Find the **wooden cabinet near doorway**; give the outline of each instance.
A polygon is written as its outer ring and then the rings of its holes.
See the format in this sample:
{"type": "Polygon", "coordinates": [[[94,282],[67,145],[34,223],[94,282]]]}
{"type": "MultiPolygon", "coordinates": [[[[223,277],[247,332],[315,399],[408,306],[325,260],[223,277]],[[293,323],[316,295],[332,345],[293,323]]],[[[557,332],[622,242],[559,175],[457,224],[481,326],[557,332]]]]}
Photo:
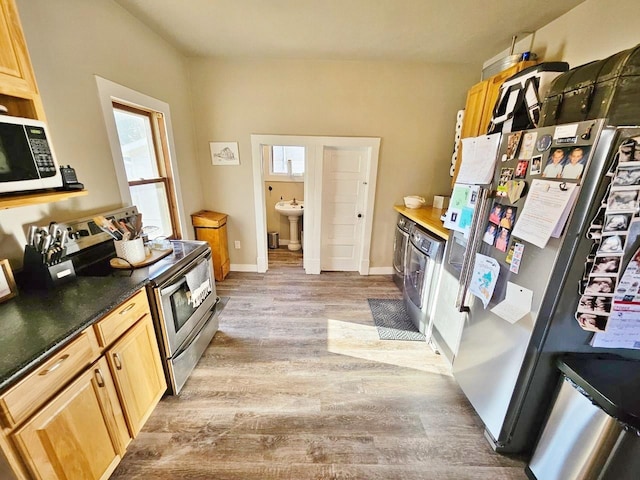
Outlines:
{"type": "MultiPolygon", "coordinates": [[[[492,117],[494,105],[498,99],[501,85],[510,77],[530,66],[534,65],[538,62],[532,61],[522,61],[501,72],[472,86],[468,91],[466,100],[464,117],[461,132],[461,139],[478,136],[486,134],[488,128],[492,117]]],[[[455,183],[462,157],[462,145],[459,146],[454,175],[452,181],[452,187],[455,183]]]]}
{"type": "Polygon", "coordinates": [[[230,268],[227,234],[227,214],[204,210],[202,210],[191,215],[194,228],[197,240],[207,241],[211,247],[212,251],[212,260],[213,262],[215,281],[223,281],[229,272],[230,268]]]}

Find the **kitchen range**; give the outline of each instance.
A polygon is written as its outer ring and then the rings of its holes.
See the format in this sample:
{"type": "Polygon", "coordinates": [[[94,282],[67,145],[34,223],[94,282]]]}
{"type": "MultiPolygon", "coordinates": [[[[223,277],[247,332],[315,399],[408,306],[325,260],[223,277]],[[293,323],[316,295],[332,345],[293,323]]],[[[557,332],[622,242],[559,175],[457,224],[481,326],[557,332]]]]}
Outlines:
{"type": "MultiPolygon", "coordinates": [[[[161,250],[150,250],[150,257],[159,259],[137,269],[135,274],[147,276],[146,289],[156,329],[161,354],[170,393],[177,395],[218,329],[218,299],[212,272],[211,250],[208,243],[199,241],[158,242],[161,250]]],[[[60,224],[59,228],[67,232],[68,239],[66,243],[67,257],[72,263],[77,277],[128,277],[133,273],[128,263],[116,257],[113,237],[96,224],[95,218],[102,217],[124,223],[138,215],[136,207],[127,207],[60,224]]]]}

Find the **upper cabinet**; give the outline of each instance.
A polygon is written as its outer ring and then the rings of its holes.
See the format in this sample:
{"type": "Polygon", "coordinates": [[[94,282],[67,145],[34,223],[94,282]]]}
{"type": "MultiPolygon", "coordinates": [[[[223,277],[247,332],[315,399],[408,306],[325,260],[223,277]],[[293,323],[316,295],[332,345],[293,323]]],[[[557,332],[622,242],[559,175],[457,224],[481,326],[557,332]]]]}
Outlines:
{"type": "Polygon", "coordinates": [[[9,114],[24,117],[45,120],[44,112],[19,18],[16,5],[14,0],[0,0],[0,103],[9,109],[9,114]]]}
{"type": "MultiPolygon", "coordinates": [[[[16,5],[15,0],[0,0],[0,104],[7,108],[9,115],[46,121],[45,115],[26,44],[16,5]]],[[[0,196],[0,210],[35,204],[49,203],[87,194],[87,190],[77,190],[73,191],[46,191],[17,194],[4,194],[0,196]]]]}
{"type": "MultiPolygon", "coordinates": [[[[476,137],[486,133],[491,120],[494,106],[498,98],[501,85],[510,77],[528,67],[536,64],[538,62],[530,61],[523,61],[491,77],[476,84],[469,89],[465,107],[465,112],[461,132],[461,138],[476,137]]],[[[462,148],[460,146],[455,168],[452,184],[455,183],[462,155],[462,148]]]]}

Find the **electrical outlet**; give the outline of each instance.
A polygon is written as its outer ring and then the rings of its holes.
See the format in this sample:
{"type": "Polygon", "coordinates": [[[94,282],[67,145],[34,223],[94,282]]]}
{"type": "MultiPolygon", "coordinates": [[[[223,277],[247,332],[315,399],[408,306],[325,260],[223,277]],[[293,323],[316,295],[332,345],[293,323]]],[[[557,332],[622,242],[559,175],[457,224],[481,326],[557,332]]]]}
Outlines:
{"type": "Polygon", "coordinates": [[[235,242],[234,240],[234,245],[235,249],[241,249],[241,245],[240,241],[236,240],[235,242]]]}

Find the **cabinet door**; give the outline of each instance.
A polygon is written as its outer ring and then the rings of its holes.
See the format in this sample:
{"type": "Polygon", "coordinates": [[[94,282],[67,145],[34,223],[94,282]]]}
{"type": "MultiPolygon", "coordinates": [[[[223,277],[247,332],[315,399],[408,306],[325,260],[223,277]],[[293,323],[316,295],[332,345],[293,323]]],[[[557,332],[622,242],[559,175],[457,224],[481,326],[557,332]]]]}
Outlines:
{"type": "MultiPolygon", "coordinates": [[[[482,119],[486,96],[489,84],[488,79],[475,85],[469,89],[466,100],[464,117],[461,132],[461,139],[480,135],[480,123],[482,119]]],[[[461,141],[458,148],[458,153],[451,185],[453,187],[456,181],[462,158],[462,151],[463,147],[461,141]]]]}
{"type": "Polygon", "coordinates": [[[480,123],[483,116],[483,110],[485,103],[486,96],[489,85],[489,80],[485,80],[475,85],[469,89],[465,106],[465,111],[461,134],[461,138],[475,137],[481,134],[480,129],[480,123]]]}
{"type": "Polygon", "coordinates": [[[33,77],[25,43],[14,0],[0,0],[0,78],[4,82],[8,82],[14,87],[29,90],[34,90],[33,81],[33,77]]]}
{"type": "MultiPolygon", "coordinates": [[[[34,477],[38,479],[107,479],[116,467],[124,453],[124,447],[121,443],[123,432],[117,431],[118,427],[117,413],[120,409],[118,404],[112,404],[110,399],[116,398],[116,394],[106,361],[103,357],[35,415],[21,428],[14,433],[14,439],[34,477]]],[[[127,430],[123,422],[120,427],[127,430]]]]}
{"type": "Polygon", "coordinates": [[[166,389],[166,383],[153,325],[150,315],[146,315],[113,346],[108,352],[109,363],[122,403],[131,434],[136,437],[142,427],[159,401],[166,389]]]}
{"type": "Polygon", "coordinates": [[[0,0],[0,102],[9,109],[9,114],[44,120],[44,112],[38,91],[25,40],[14,0],[0,0]]]}

